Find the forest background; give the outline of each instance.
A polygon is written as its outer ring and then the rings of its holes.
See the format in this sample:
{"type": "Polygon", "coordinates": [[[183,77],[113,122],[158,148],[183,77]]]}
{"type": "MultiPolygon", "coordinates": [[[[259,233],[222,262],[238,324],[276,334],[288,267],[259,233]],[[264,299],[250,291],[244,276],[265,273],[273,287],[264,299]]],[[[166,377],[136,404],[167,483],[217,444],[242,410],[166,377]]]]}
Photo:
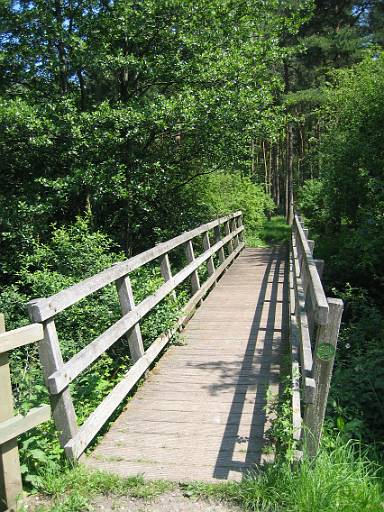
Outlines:
{"type": "MultiPolygon", "coordinates": [[[[257,243],[266,217],[278,212],[291,223],[294,201],[308,220],[312,237],[316,238],[316,255],[326,260],[327,293],[342,297],[346,304],[328,415],[327,431],[362,440],[380,450],[384,432],[384,270],[382,251],[384,240],[384,55],[384,1],[183,0],[94,0],[0,1],[0,6],[0,240],[0,305],[9,329],[28,323],[25,305],[29,299],[51,294],[112,264],[213,218],[236,209],[244,210],[249,243],[257,243]]],[[[71,356],[109,325],[118,312],[118,303],[111,289],[65,314],[58,325],[65,357],[71,356]]],[[[73,390],[80,423],[118,380],[130,358],[119,346],[90,369],[73,390]]],[[[12,360],[17,409],[23,412],[46,398],[36,352],[31,348],[15,351],[12,360]]],[[[25,482],[38,487],[40,466],[59,463],[62,456],[49,423],[23,437],[21,449],[25,482]]],[[[165,303],[145,320],[143,332],[147,345],[174,320],[187,290],[181,290],[176,304],[165,303]]],[[[134,275],[133,284],[138,299],[157,287],[161,277],[154,267],[134,275]]]]}

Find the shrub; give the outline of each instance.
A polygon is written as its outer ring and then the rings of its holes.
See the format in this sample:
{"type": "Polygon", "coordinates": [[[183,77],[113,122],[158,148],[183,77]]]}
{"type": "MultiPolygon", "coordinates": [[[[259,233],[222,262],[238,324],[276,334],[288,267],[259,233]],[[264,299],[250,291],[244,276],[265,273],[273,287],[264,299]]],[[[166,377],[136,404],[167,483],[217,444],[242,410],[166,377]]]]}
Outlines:
{"type": "Polygon", "coordinates": [[[242,210],[244,214],[244,220],[248,232],[254,233],[261,229],[267,214],[271,214],[275,207],[272,198],[266,194],[261,186],[252,182],[250,178],[242,176],[240,173],[215,173],[203,176],[193,186],[198,200],[201,204],[201,208],[206,212],[207,219],[212,219],[232,212],[238,210],[242,210]]]}

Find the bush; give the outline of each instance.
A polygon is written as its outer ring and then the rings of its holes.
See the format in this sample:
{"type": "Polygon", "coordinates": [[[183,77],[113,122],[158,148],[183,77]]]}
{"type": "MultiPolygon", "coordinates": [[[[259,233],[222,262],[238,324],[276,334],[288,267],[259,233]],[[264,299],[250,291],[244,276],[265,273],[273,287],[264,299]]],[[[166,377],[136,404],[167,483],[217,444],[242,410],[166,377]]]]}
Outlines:
{"type": "Polygon", "coordinates": [[[249,233],[255,233],[261,229],[266,216],[271,214],[275,207],[273,200],[266,194],[261,186],[252,182],[250,178],[242,176],[240,173],[214,173],[200,177],[198,182],[191,185],[194,189],[197,199],[200,203],[200,207],[206,212],[207,219],[212,219],[232,212],[238,210],[242,210],[244,214],[244,222],[249,233]]]}

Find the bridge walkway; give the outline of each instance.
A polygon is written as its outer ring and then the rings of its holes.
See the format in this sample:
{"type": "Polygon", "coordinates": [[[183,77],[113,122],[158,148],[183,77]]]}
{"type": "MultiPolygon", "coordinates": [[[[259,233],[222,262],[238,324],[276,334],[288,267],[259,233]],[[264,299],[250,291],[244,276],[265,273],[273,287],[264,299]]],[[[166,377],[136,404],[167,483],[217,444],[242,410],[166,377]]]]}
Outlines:
{"type": "Polygon", "coordinates": [[[84,461],[93,468],[105,470],[124,476],[140,474],[149,479],[165,479],[181,481],[200,480],[208,481],[227,480],[239,480],[244,472],[273,456],[265,450],[265,434],[271,419],[264,410],[267,390],[275,395],[279,392],[282,355],[288,342],[288,270],[285,247],[246,248],[222,277],[192,318],[183,332],[183,344],[170,347],[151,371],[146,380],[93,452],[84,461]]]}

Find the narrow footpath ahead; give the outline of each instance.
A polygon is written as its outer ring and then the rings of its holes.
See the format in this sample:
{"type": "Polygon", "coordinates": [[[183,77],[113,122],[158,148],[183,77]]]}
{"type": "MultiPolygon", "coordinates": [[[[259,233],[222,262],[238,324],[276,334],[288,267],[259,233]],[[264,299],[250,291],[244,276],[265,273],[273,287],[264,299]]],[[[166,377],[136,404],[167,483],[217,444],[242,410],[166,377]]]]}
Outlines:
{"type": "Polygon", "coordinates": [[[242,474],[256,464],[272,458],[265,450],[265,433],[271,423],[264,410],[267,390],[276,395],[279,391],[281,357],[288,340],[288,281],[285,249],[281,247],[263,249],[247,248],[227,271],[200,307],[183,332],[184,345],[169,348],[147,379],[95,450],[84,461],[93,468],[106,470],[124,476],[141,474],[148,479],[165,479],[181,481],[196,480],[241,480],[242,474]]]}

